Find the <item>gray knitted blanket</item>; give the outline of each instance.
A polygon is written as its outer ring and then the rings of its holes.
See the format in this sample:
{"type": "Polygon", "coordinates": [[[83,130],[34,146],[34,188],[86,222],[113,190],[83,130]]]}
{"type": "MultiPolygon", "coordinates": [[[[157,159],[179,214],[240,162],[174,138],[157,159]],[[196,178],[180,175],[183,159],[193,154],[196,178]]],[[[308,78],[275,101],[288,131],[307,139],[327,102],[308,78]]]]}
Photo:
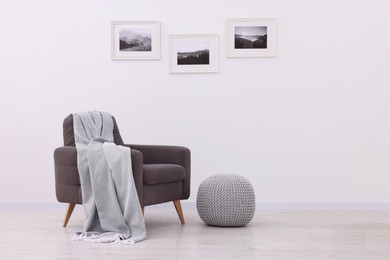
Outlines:
{"type": "Polygon", "coordinates": [[[77,151],[77,161],[81,184],[83,203],[86,219],[82,232],[75,234],[72,239],[77,241],[96,242],[111,242],[127,244],[133,244],[146,238],[146,229],[133,177],[131,159],[130,148],[113,144],[113,119],[109,113],[93,111],[73,114],[75,140],[77,151]]]}

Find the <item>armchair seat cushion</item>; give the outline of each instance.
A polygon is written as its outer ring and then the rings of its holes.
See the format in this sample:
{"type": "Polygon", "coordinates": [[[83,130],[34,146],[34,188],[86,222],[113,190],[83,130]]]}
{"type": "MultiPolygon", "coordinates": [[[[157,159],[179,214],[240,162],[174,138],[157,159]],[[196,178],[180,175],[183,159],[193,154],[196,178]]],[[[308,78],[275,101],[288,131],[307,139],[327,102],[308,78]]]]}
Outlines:
{"type": "Polygon", "coordinates": [[[186,172],[184,167],[179,165],[173,164],[144,164],[143,166],[144,178],[144,184],[147,185],[159,184],[179,181],[184,180],[186,176],[186,172]]]}

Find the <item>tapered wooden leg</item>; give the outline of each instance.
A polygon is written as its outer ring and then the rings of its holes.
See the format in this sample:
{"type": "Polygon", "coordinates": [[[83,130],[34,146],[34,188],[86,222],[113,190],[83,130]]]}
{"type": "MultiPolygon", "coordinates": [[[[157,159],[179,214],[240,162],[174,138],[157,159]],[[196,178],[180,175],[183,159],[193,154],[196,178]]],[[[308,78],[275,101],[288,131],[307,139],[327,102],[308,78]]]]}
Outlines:
{"type": "Polygon", "coordinates": [[[75,207],[75,204],[71,203],[69,203],[68,206],[64,222],[63,227],[66,227],[69,220],[75,207]]]}
{"type": "Polygon", "coordinates": [[[141,207],[142,213],[144,216],[144,207],[141,207]]]}
{"type": "Polygon", "coordinates": [[[180,200],[175,200],[177,201],[173,201],[174,205],[178,215],[181,222],[181,224],[185,224],[184,216],[183,214],[181,205],[180,200]]]}

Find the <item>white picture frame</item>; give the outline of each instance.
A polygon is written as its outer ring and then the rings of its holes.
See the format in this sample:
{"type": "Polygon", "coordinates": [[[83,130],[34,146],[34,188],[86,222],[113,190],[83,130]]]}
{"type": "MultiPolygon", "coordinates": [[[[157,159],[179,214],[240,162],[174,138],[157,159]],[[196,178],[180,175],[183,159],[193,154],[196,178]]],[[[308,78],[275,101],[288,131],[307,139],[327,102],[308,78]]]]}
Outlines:
{"type": "Polygon", "coordinates": [[[156,60],[160,59],[160,22],[156,21],[111,21],[111,58],[114,60],[156,60]]]}
{"type": "Polygon", "coordinates": [[[169,35],[169,73],[218,73],[218,34],[175,34],[173,35],[169,35]]]}
{"type": "Polygon", "coordinates": [[[226,24],[226,52],[227,57],[276,57],[277,41],[277,20],[274,18],[252,18],[254,19],[245,18],[243,19],[227,19],[226,24]]]}

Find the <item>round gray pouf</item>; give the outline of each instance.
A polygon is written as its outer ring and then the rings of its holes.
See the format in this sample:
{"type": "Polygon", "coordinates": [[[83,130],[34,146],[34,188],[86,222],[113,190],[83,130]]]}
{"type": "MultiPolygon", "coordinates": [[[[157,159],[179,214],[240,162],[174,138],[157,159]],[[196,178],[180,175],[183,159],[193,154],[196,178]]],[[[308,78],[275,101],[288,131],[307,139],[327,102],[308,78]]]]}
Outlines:
{"type": "Polygon", "coordinates": [[[248,224],[253,218],[255,211],[255,196],[253,188],[250,182],[243,176],[232,174],[220,174],[208,178],[202,182],[199,188],[197,196],[197,210],[200,217],[205,223],[213,226],[230,227],[242,226],[248,224]]]}

